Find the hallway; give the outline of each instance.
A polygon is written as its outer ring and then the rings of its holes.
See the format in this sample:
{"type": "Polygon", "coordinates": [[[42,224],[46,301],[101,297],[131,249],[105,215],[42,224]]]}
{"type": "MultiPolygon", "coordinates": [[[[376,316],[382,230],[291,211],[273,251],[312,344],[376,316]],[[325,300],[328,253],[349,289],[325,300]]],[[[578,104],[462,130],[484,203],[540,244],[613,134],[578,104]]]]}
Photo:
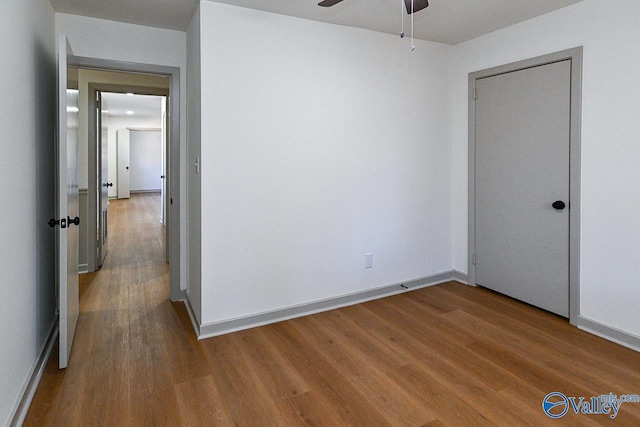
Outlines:
{"type": "MultiPolygon", "coordinates": [[[[136,416],[148,421],[163,413],[167,406],[175,406],[173,389],[175,383],[191,378],[190,372],[198,370],[178,362],[193,352],[195,336],[183,304],[169,302],[169,266],[165,262],[164,230],[159,221],[160,205],[160,193],[134,194],[130,199],[114,200],[110,202],[109,213],[109,251],[104,266],[100,271],[80,276],[80,315],[68,369],[62,371],[58,370],[57,345],[53,351],[24,425],[62,425],[69,426],[108,425],[130,425],[136,416]]],[[[163,419],[162,423],[172,424],[169,419],[163,419]]]]}

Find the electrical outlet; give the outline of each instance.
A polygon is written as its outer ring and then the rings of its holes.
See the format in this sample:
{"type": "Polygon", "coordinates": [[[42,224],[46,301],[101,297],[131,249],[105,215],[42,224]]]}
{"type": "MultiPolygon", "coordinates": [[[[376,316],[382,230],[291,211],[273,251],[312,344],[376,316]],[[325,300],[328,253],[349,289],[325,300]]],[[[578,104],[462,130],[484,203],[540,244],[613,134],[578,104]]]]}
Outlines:
{"type": "Polygon", "coordinates": [[[366,269],[373,268],[373,254],[371,253],[367,253],[369,254],[365,254],[365,267],[366,269]]]}

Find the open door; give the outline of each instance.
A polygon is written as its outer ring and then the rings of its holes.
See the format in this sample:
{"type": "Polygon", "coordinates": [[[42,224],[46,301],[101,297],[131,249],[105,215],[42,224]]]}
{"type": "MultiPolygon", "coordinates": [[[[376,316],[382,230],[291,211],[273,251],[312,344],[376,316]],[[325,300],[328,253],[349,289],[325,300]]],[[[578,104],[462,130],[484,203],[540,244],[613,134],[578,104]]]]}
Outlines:
{"type": "Polygon", "coordinates": [[[167,163],[166,159],[167,131],[167,126],[166,97],[162,97],[161,106],[161,177],[162,180],[161,185],[161,205],[160,222],[166,226],[165,210],[166,208],[166,177],[167,163]]]}
{"type": "Polygon", "coordinates": [[[98,268],[101,268],[104,263],[108,249],[108,209],[109,201],[108,196],[109,188],[113,186],[113,183],[109,182],[108,169],[108,129],[104,126],[107,116],[108,107],[106,99],[104,99],[101,92],[97,90],[96,95],[96,137],[98,148],[98,163],[100,166],[98,170],[99,175],[97,182],[99,186],[97,194],[99,194],[98,199],[97,255],[96,262],[98,268]]]}
{"type": "Polygon", "coordinates": [[[130,196],[130,170],[129,166],[130,158],[130,154],[129,129],[119,129],[117,132],[117,162],[118,180],[117,184],[118,188],[118,199],[129,198],[130,196]]]}
{"type": "Polygon", "coordinates": [[[74,62],[72,52],[65,35],[60,35],[58,50],[57,116],[57,180],[56,217],[49,224],[56,227],[57,257],[57,275],[59,315],[59,367],[63,369],[67,366],[71,350],[79,312],[78,271],[78,227],[79,223],[77,166],[78,148],[78,100],[77,79],[72,78],[78,74],[73,67],[74,62]]]}

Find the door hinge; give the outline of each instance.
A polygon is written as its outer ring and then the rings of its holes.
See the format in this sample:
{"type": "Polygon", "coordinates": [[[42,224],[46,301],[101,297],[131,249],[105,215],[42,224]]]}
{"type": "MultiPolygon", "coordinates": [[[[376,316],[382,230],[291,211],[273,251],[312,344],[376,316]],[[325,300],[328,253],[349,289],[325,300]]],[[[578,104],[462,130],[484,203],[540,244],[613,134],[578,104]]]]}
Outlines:
{"type": "Polygon", "coordinates": [[[472,264],[475,265],[477,264],[477,256],[474,252],[474,254],[472,254],[472,264]]]}
{"type": "Polygon", "coordinates": [[[476,100],[477,100],[477,89],[474,88],[473,93],[473,99],[476,100]]]}

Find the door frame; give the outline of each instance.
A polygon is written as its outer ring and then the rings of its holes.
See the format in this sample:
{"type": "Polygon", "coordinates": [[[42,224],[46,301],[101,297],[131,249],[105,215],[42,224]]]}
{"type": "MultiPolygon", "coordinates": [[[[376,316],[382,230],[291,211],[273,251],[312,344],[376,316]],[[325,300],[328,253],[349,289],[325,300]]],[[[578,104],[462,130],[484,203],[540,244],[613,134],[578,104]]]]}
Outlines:
{"type": "MultiPolygon", "coordinates": [[[[168,141],[167,198],[169,205],[166,211],[167,217],[167,240],[170,268],[170,297],[171,301],[185,300],[185,292],[181,290],[181,276],[182,264],[186,257],[186,250],[181,243],[181,230],[186,228],[186,219],[181,214],[181,182],[186,182],[186,172],[181,169],[180,110],[180,68],[168,66],[128,62],[86,57],[76,57],[77,67],[85,69],[155,75],[169,78],[169,93],[167,97],[168,130],[167,137],[168,141]]],[[[90,164],[92,158],[89,152],[90,164]]],[[[144,88],[145,92],[151,89],[144,88]]],[[[96,149],[95,144],[92,149],[96,149]]]]}
{"type": "Polygon", "coordinates": [[[468,121],[468,135],[469,140],[468,157],[468,284],[476,286],[475,255],[476,251],[475,232],[475,124],[475,100],[476,80],[567,60],[571,61],[570,143],[569,186],[569,264],[568,268],[569,276],[569,322],[577,327],[580,313],[580,239],[581,217],[581,125],[582,103],[582,67],[583,47],[578,47],[533,58],[470,73],[468,79],[468,121]]]}
{"type": "MultiPolygon", "coordinates": [[[[169,89],[132,85],[101,83],[89,83],[88,88],[88,128],[89,132],[88,139],[88,156],[89,161],[88,168],[89,183],[88,188],[88,205],[87,214],[88,218],[97,218],[102,207],[100,194],[104,180],[102,176],[101,161],[102,150],[101,145],[102,141],[97,139],[96,128],[100,122],[96,116],[97,92],[124,93],[134,93],[138,95],[146,95],[163,96],[168,99],[170,93],[169,89]]],[[[97,236],[98,226],[95,221],[87,221],[87,236],[91,236],[90,241],[94,243],[94,247],[88,247],[88,271],[94,271],[101,267],[101,260],[96,247],[99,247],[99,243],[93,240],[92,236],[97,236]]],[[[168,227],[165,233],[166,240],[168,243],[168,227]]],[[[166,143],[171,144],[168,137],[166,143]]],[[[170,172],[166,174],[169,180],[170,172]]]]}

